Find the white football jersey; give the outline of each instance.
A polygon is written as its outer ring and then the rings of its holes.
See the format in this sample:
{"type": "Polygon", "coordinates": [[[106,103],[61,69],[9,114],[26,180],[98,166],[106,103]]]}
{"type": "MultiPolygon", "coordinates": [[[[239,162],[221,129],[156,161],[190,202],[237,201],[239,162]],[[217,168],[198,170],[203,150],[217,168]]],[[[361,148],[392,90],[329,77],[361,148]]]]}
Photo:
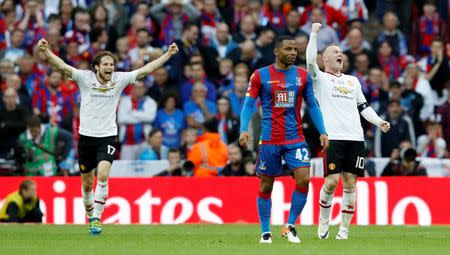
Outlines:
{"type": "Polygon", "coordinates": [[[365,103],[366,100],[362,92],[359,80],[354,76],[342,74],[338,76],[325,72],[320,71],[317,67],[315,76],[311,74],[313,81],[315,95],[319,103],[323,115],[325,127],[330,140],[339,140],[364,141],[364,137],[363,130],[361,126],[359,110],[358,109],[358,105],[365,103]]]}
{"type": "Polygon", "coordinates": [[[118,134],[116,120],[116,109],[123,90],[128,84],[134,83],[137,75],[137,71],[129,72],[114,72],[111,79],[106,85],[102,85],[97,79],[95,73],[92,71],[73,69],[72,79],[77,83],[80,89],[81,98],[80,115],[80,121],[79,134],[92,137],[100,137],[115,136],[118,134]]]}

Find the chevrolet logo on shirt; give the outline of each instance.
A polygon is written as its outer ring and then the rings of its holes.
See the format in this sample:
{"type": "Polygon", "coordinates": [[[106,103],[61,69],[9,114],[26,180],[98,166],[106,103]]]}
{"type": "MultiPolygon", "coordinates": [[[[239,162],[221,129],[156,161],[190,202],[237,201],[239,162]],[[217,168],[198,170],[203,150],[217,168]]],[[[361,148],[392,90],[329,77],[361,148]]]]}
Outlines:
{"type": "Polygon", "coordinates": [[[346,88],[342,86],[338,86],[340,87],[334,87],[334,91],[335,90],[343,94],[349,94],[353,92],[353,90],[346,88]]]}

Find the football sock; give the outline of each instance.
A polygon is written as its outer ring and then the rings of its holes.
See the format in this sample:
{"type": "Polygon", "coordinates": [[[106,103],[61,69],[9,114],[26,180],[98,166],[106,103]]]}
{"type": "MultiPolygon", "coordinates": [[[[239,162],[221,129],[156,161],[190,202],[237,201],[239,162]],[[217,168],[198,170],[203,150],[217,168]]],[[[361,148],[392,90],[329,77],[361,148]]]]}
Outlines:
{"type": "Polygon", "coordinates": [[[97,184],[95,192],[95,200],[93,217],[95,218],[99,218],[100,219],[104,209],[105,204],[108,194],[108,182],[103,182],[97,181],[97,184]]]}
{"type": "Polygon", "coordinates": [[[335,192],[331,192],[326,189],[325,185],[323,185],[320,191],[320,198],[319,202],[320,208],[320,216],[321,218],[329,220],[333,196],[335,192]]]}
{"type": "Polygon", "coordinates": [[[94,208],[94,191],[92,190],[89,192],[85,192],[83,188],[82,189],[82,196],[85,209],[87,217],[90,218],[92,217],[94,208]]]}
{"type": "Polygon", "coordinates": [[[341,214],[342,212],[341,227],[342,229],[342,227],[348,229],[349,226],[354,213],[355,205],[355,201],[356,189],[344,189],[343,192],[342,207],[341,214]]]}
{"type": "Polygon", "coordinates": [[[307,200],[308,190],[308,186],[304,187],[296,186],[296,187],[292,194],[291,201],[291,205],[288,220],[288,225],[295,225],[295,223],[298,217],[302,211],[305,205],[307,200]]]}
{"type": "Polygon", "coordinates": [[[270,223],[271,207],[272,203],[271,198],[271,193],[265,193],[259,192],[257,200],[258,213],[260,221],[261,228],[261,232],[263,233],[270,232],[270,223]]]}

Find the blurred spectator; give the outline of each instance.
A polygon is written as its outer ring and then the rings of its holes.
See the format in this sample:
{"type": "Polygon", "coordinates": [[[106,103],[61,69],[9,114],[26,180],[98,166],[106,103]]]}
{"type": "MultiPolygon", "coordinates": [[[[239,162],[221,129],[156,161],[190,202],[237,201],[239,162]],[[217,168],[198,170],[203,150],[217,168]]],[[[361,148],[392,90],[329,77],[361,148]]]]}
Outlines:
{"type": "Polygon", "coordinates": [[[143,147],[142,151],[137,159],[142,160],[165,160],[168,158],[168,154],[169,150],[167,147],[162,144],[163,139],[163,135],[161,130],[157,129],[154,129],[149,133],[147,142],[143,147]]]}
{"type": "Polygon", "coordinates": [[[423,15],[412,25],[414,26],[413,33],[411,36],[413,45],[416,47],[415,52],[423,56],[430,53],[430,49],[432,42],[433,38],[448,38],[448,33],[446,25],[446,21],[442,19],[436,9],[435,1],[431,0],[426,0],[423,6],[423,15]]]}
{"type": "Polygon", "coordinates": [[[377,67],[369,69],[369,74],[367,82],[367,86],[368,90],[365,96],[367,101],[372,107],[376,112],[381,113],[381,102],[388,98],[389,84],[388,79],[381,69],[377,67]]]}
{"type": "MultiPolygon", "coordinates": [[[[220,22],[222,22],[222,18],[220,13],[217,7],[216,0],[204,0],[198,2],[203,3],[200,9],[201,13],[200,19],[201,31],[202,36],[205,42],[207,43],[211,40],[216,36],[216,30],[220,22]]],[[[228,25],[227,28],[228,30],[228,25]]]]}
{"type": "Polygon", "coordinates": [[[265,18],[267,19],[268,23],[267,25],[273,29],[278,33],[281,33],[285,28],[287,24],[286,18],[288,14],[292,7],[290,1],[278,0],[267,0],[262,7],[262,12],[265,18]]]}
{"type": "Polygon", "coordinates": [[[237,43],[241,43],[247,40],[255,40],[257,35],[256,34],[256,29],[257,25],[254,20],[250,15],[245,15],[242,19],[239,25],[239,29],[238,30],[233,36],[233,40],[237,43]]]}
{"type": "Polygon", "coordinates": [[[136,40],[137,44],[136,47],[131,48],[128,53],[132,62],[136,62],[139,59],[143,59],[146,64],[150,61],[150,52],[154,49],[150,44],[150,39],[151,39],[149,31],[145,28],[141,28],[137,30],[136,35],[136,40]]]}
{"type": "Polygon", "coordinates": [[[427,134],[422,135],[418,137],[417,144],[417,152],[421,157],[438,158],[443,158],[445,154],[446,148],[446,143],[442,136],[442,128],[440,124],[435,122],[430,122],[427,127],[427,134]]]}
{"type": "Polygon", "coordinates": [[[369,51],[371,51],[371,46],[369,42],[364,38],[362,29],[358,27],[352,27],[349,32],[343,41],[340,42],[340,46],[341,48],[344,52],[350,50],[351,50],[356,53],[358,53],[364,50],[369,51]]]}
{"type": "Polygon", "coordinates": [[[24,39],[24,30],[17,28],[15,28],[10,34],[10,43],[8,47],[1,51],[0,52],[0,59],[7,59],[13,62],[14,63],[21,57],[23,57],[26,53],[26,49],[25,51],[22,47],[24,39]]]}
{"type": "Polygon", "coordinates": [[[169,81],[169,75],[167,70],[165,67],[161,67],[153,72],[152,74],[154,79],[153,84],[148,90],[147,95],[148,95],[156,101],[160,100],[164,95],[171,93],[175,93],[179,90],[178,89],[174,84],[169,81]]]}
{"type": "MultiPolygon", "coordinates": [[[[104,6],[108,12],[107,16],[108,18],[108,25],[114,27],[118,35],[121,36],[125,35],[125,31],[128,21],[128,17],[126,14],[126,12],[122,2],[118,0],[99,0],[101,1],[96,1],[95,0],[96,4],[100,4],[104,6]]],[[[93,16],[90,18],[94,18],[93,16]]]]}
{"type": "Polygon", "coordinates": [[[143,16],[145,19],[143,28],[146,28],[149,32],[152,39],[151,42],[154,45],[159,45],[158,42],[158,38],[159,28],[157,24],[157,23],[150,14],[150,7],[149,3],[145,0],[140,0],[134,5],[136,5],[136,9],[135,13],[143,16]]]}
{"type": "Polygon", "coordinates": [[[388,41],[390,46],[392,47],[392,52],[396,57],[405,56],[407,53],[408,48],[407,47],[407,39],[403,33],[398,29],[399,21],[397,16],[392,12],[387,12],[383,18],[383,29],[374,42],[374,50],[377,51],[380,47],[384,41],[388,41]]]}
{"type": "MultiPolygon", "coordinates": [[[[346,32],[345,30],[346,26],[346,17],[338,10],[337,10],[328,4],[323,0],[311,0],[311,5],[307,6],[304,11],[301,17],[300,21],[300,25],[304,25],[312,20],[314,15],[313,12],[314,10],[318,10],[322,15],[324,22],[319,22],[323,25],[326,23],[327,26],[330,27],[336,22],[339,28],[343,30],[342,36],[345,36],[346,32]]],[[[317,50],[322,50],[319,46],[317,50]]],[[[310,32],[311,25],[309,25],[309,30],[310,32]]],[[[302,30],[306,32],[306,30],[302,28],[302,30]]],[[[323,19],[320,17],[320,21],[323,19]]],[[[318,14],[316,12],[316,17],[318,14]]]]}
{"type": "Polygon", "coordinates": [[[424,105],[420,112],[420,118],[423,122],[429,119],[433,113],[436,100],[433,96],[431,87],[429,83],[425,78],[421,71],[419,66],[414,63],[410,63],[406,68],[402,76],[399,80],[403,84],[406,89],[414,90],[418,93],[422,95],[424,101],[424,105]]]}
{"type": "Polygon", "coordinates": [[[7,88],[3,93],[2,99],[4,103],[4,108],[0,109],[0,137],[3,137],[0,141],[0,158],[12,158],[14,152],[13,148],[15,148],[17,144],[17,140],[20,134],[25,131],[26,127],[26,120],[28,113],[26,109],[22,107],[17,104],[17,92],[12,88],[7,88]]]}
{"type": "Polygon", "coordinates": [[[440,120],[440,124],[442,125],[443,131],[443,137],[446,142],[447,147],[447,151],[450,152],[450,87],[448,87],[447,90],[448,91],[447,96],[447,102],[441,106],[436,110],[436,112],[438,116],[438,120],[440,120]]]}
{"type": "Polygon", "coordinates": [[[400,77],[402,71],[399,57],[395,56],[392,52],[392,48],[391,44],[387,41],[382,41],[378,49],[378,62],[388,78],[391,79],[396,79],[400,77]]]}
{"type": "Polygon", "coordinates": [[[245,97],[247,85],[248,83],[248,76],[240,75],[235,75],[234,78],[233,86],[234,88],[232,92],[228,95],[231,105],[232,115],[236,117],[240,117],[240,115],[243,105],[245,97]]]}
{"type": "Polygon", "coordinates": [[[416,160],[417,153],[413,148],[409,148],[401,151],[398,149],[393,150],[390,156],[390,161],[383,171],[381,176],[427,176],[426,169],[421,165],[419,161],[416,160]]]}
{"type": "Polygon", "coordinates": [[[335,0],[333,1],[328,1],[328,4],[335,9],[340,11],[345,17],[347,21],[354,20],[360,20],[365,23],[368,19],[368,11],[366,6],[364,2],[364,0],[355,0],[351,1],[341,0],[335,0]]]}
{"type": "Polygon", "coordinates": [[[370,63],[368,55],[365,53],[361,53],[355,56],[355,62],[354,66],[355,68],[353,72],[352,73],[353,76],[357,77],[361,84],[361,89],[366,98],[369,93],[368,82],[368,77],[369,67],[370,63]]]}
{"type": "Polygon", "coordinates": [[[192,55],[196,54],[200,54],[201,47],[198,42],[199,34],[199,27],[194,23],[184,23],[183,31],[182,32],[181,39],[175,41],[179,48],[180,52],[176,55],[169,61],[171,68],[169,73],[171,78],[181,82],[182,75],[182,71],[187,64],[188,64],[190,59],[192,55]]]}
{"type": "Polygon", "coordinates": [[[191,100],[187,101],[183,106],[183,110],[186,118],[187,124],[190,127],[197,128],[201,128],[203,123],[207,120],[209,120],[215,117],[217,113],[217,107],[215,101],[207,100],[206,96],[208,92],[208,89],[203,83],[199,82],[195,83],[192,89],[192,93],[191,100]]]}
{"type": "Polygon", "coordinates": [[[222,171],[221,175],[226,176],[245,176],[246,174],[245,168],[245,164],[243,160],[242,153],[241,149],[235,144],[233,143],[228,145],[228,151],[229,159],[228,163],[224,168],[222,171]]]}
{"type": "MultiPolygon", "coordinates": [[[[423,125],[420,115],[424,105],[424,99],[422,95],[415,91],[413,87],[409,86],[405,87],[401,93],[401,105],[407,115],[412,119],[416,136],[422,135],[425,131],[423,125]]],[[[398,81],[392,81],[394,83],[398,81]]],[[[397,86],[400,88],[400,84],[397,86]]]]}
{"type": "Polygon", "coordinates": [[[300,16],[299,12],[295,9],[291,9],[287,15],[286,20],[286,25],[283,30],[280,34],[282,35],[286,35],[291,37],[295,37],[300,34],[307,35],[306,33],[302,31],[299,27],[300,16]]]}
{"type": "Polygon", "coordinates": [[[66,43],[70,41],[75,41],[78,45],[78,53],[84,52],[89,46],[90,41],[89,34],[91,30],[90,21],[90,16],[88,11],[84,9],[78,8],[73,10],[73,27],[65,33],[64,38],[66,43]]]}
{"type": "MultiPolygon", "coordinates": [[[[444,55],[444,44],[442,40],[438,38],[436,38],[431,41],[431,53],[427,56],[421,59],[419,63],[421,69],[425,71],[426,75],[426,79],[429,81],[432,88],[436,92],[436,97],[441,98],[446,87],[450,86],[450,66],[448,57],[444,55]]],[[[439,105],[445,101],[446,97],[443,97],[443,102],[438,102],[437,105],[439,105]]]]}
{"type": "Polygon", "coordinates": [[[59,14],[61,18],[62,22],[62,34],[64,35],[67,31],[72,30],[73,26],[73,22],[72,18],[73,10],[74,7],[72,3],[72,0],[60,0],[59,3],[59,14]]]}
{"type": "Polygon", "coordinates": [[[160,108],[157,113],[156,118],[154,123],[154,127],[161,130],[163,133],[163,145],[164,145],[171,149],[176,149],[180,148],[182,131],[186,125],[185,121],[184,114],[177,106],[177,99],[175,94],[168,94],[163,97],[161,101],[160,108]]]}
{"type": "Polygon", "coordinates": [[[36,185],[34,181],[27,179],[22,181],[18,190],[6,196],[5,200],[3,201],[2,206],[0,210],[0,222],[19,223],[30,222],[37,223],[41,223],[43,214],[42,213],[39,206],[39,199],[36,193],[36,185]]]}
{"type": "Polygon", "coordinates": [[[14,63],[10,60],[5,58],[1,58],[0,61],[0,90],[3,90],[6,86],[6,79],[9,75],[14,74],[15,74],[14,67],[14,63]]]}
{"type": "Polygon", "coordinates": [[[412,6],[415,1],[407,0],[399,0],[395,1],[389,0],[378,0],[376,6],[377,10],[376,11],[378,18],[385,17],[386,13],[396,13],[394,14],[400,18],[397,18],[397,25],[401,26],[400,30],[409,35],[410,31],[412,22],[411,21],[412,6]]]}
{"type": "Polygon", "coordinates": [[[46,75],[45,70],[39,70],[36,65],[34,58],[27,54],[19,58],[17,63],[19,67],[19,75],[26,90],[28,95],[31,97],[33,94],[33,92],[39,84],[40,82],[44,77],[42,77],[46,75]]]}
{"type": "MultiPolygon", "coordinates": [[[[224,20],[230,27],[232,31],[236,31],[243,18],[249,14],[249,9],[248,0],[234,0],[231,5],[230,2],[227,3],[227,7],[221,9],[221,13],[224,20]]],[[[259,7],[261,7],[260,4],[259,2],[259,7]]]]}
{"type": "Polygon", "coordinates": [[[138,158],[140,151],[142,151],[147,136],[152,128],[151,123],[155,120],[157,108],[156,102],[148,96],[146,96],[146,88],[142,81],[134,83],[130,96],[125,96],[121,98],[118,108],[117,121],[119,125],[120,131],[119,137],[122,144],[121,151],[121,159],[133,160],[138,158]]]}
{"type": "Polygon", "coordinates": [[[305,68],[306,68],[306,50],[309,39],[307,34],[303,33],[299,33],[299,34],[295,36],[295,40],[297,43],[297,61],[296,59],[295,65],[301,66],[305,68]]]}
{"type": "Polygon", "coordinates": [[[379,116],[383,119],[387,121],[391,124],[391,130],[387,133],[382,133],[380,129],[377,129],[375,135],[375,157],[389,157],[393,149],[398,148],[400,143],[403,141],[409,141],[415,145],[416,138],[415,137],[415,133],[412,121],[409,117],[404,114],[399,100],[394,99],[389,102],[387,115],[379,116]]]}
{"type": "Polygon", "coordinates": [[[377,65],[375,56],[373,52],[371,51],[370,46],[367,42],[368,41],[363,41],[363,35],[361,30],[356,28],[352,28],[354,29],[351,29],[346,38],[348,41],[348,45],[347,50],[343,49],[345,54],[348,56],[350,64],[350,70],[354,70],[355,66],[355,62],[356,56],[363,53],[367,55],[368,57],[369,62],[370,66],[375,66],[377,65]],[[369,45],[365,45],[366,42],[369,45]]]}
{"type": "Polygon", "coordinates": [[[180,150],[176,149],[170,149],[168,152],[168,159],[169,165],[168,169],[165,170],[157,175],[155,176],[190,176],[192,173],[183,167],[183,162],[181,159],[181,155],[180,150]]]}
{"type": "Polygon", "coordinates": [[[43,123],[49,123],[55,126],[61,126],[64,118],[71,112],[72,112],[73,102],[70,101],[70,95],[65,94],[61,91],[61,87],[63,76],[60,70],[54,69],[49,73],[49,78],[41,83],[38,89],[37,87],[33,95],[32,102],[33,114],[38,115],[43,123]]]}
{"type": "Polygon", "coordinates": [[[46,36],[45,36],[48,42],[49,47],[53,53],[54,53],[58,56],[61,56],[62,46],[61,48],[62,42],[62,38],[60,33],[60,29],[56,28],[48,28],[46,32],[46,36]]]}
{"type": "MultiPolygon", "coordinates": [[[[100,28],[105,30],[107,34],[107,42],[105,42],[105,45],[104,49],[106,49],[110,51],[115,51],[115,43],[117,39],[117,33],[119,29],[118,27],[112,26],[108,23],[109,19],[108,15],[108,11],[104,5],[98,3],[90,10],[90,15],[92,19],[91,23],[93,28],[100,28]]],[[[93,41],[95,41],[92,37],[92,31],[89,38],[93,41]]],[[[123,30],[121,33],[123,34],[123,30]]]]}
{"type": "MultiPolygon", "coordinates": [[[[317,47],[318,51],[322,51],[324,48],[326,46],[333,43],[337,43],[339,40],[336,31],[329,24],[325,22],[326,16],[325,18],[322,10],[317,8],[310,11],[310,18],[308,22],[301,27],[301,30],[308,34],[311,34],[311,29],[312,23],[321,23],[322,25],[318,33],[317,38],[317,47]]],[[[306,9],[304,13],[306,13],[306,9]]]]}
{"type": "Polygon", "coordinates": [[[257,51],[256,46],[254,42],[250,40],[241,43],[238,48],[234,49],[227,57],[231,59],[232,60],[234,65],[239,65],[237,64],[243,63],[247,65],[247,66],[250,70],[250,72],[252,72],[261,66],[260,61],[262,57],[261,53],[257,51]]]}
{"type": "Polygon", "coordinates": [[[10,74],[6,79],[6,88],[11,88],[15,90],[17,94],[17,104],[24,108],[28,110],[31,110],[31,100],[29,96],[28,95],[26,88],[22,85],[21,80],[19,76],[15,74],[10,74]]]}
{"type": "Polygon", "coordinates": [[[17,24],[17,28],[22,30],[25,32],[24,36],[23,47],[28,50],[29,53],[31,53],[31,50],[35,43],[41,38],[45,36],[45,27],[43,12],[43,5],[39,1],[35,0],[28,0],[24,5],[25,11],[21,21],[17,24]]]}
{"type": "Polygon", "coordinates": [[[191,75],[190,79],[181,85],[181,97],[183,104],[192,99],[193,93],[193,89],[195,84],[200,83],[206,86],[207,92],[206,98],[211,101],[215,101],[217,97],[217,93],[215,85],[211,82],[209,80],[206,75],[203,67],[201,63],[198,62],[190,64],[191,71],[191,75]]]}
{"type": "Polygon", "coordinates": [[[153,6],[150,10],[151,15],[156,19],[161,29],[158,40],[159,39],[163,45],[168,45],[174,41],[181,39],[185,29],[187,21],[193,21],[200,17],[200,12],[191,3],[185,2],[184,4],[182,0],[167,0],[153,6]],[[183,24],[185,24],[185,28],[183,28],[183,24]]]}
{"type": "Polygon", "coordinates": [[[239,135],[239,120],[232,112],[230,99],[226,97],[220,97],[217,101],[218,109],[218,113],[217,117],[218,123],[218,131],[222,140],[225,144],[229,144],[237,140],[239,135]]]}
{"type": "Polygon", "coordinates": [[[116,42],[116,50],[117,50],[116,54],[118,58],[118,61],[116,67],[117,71],[126,71],[131,70],[132,64],[131,58],[128,53],[129,53],[129,41],[128,37],[120,37],[116,42]]]}
{"type": "Polygon", "coordinates": [[[222,170],[225,166],[227,162],[228,158],[228,152],[226,144],[222,142],[218,133],[217,126],[217,122],[214,118],[205,122],[204,129],[204,134],[198,137],[197,142],[193,146],[191,150],[187,156],[187,160],[191,161],[195,165],[194,172],[194,176],[199,177],[206,177],[217,176],[222,170]]]}
{"type": "Polygon", "coordinates": [[[269,65],[273,63],[273,59],[274,55],[273,50],[273,45],[276,35],[274,30],[270,28],[266,28],[261,30],[259,35],[255,41],[255,43],[257,51],[261,54],[261,58],[259,61],[258,65],[263,66],[269,65]]]}
{"type": "Polygon", "coordinates": [[[228,25],[225,23],[218,23],[217,26],[215,35],[209,41],[209,46],[214,49],[217,53],[219,58],[223,58],[227,56],[232,50],[238,47],[238,45],[234,41],[230,35],[228,25]]]}
{"type": "Polygon", "coordinates": [[[82,53],[83,59],[87,61],[91,61],[96,54],[101,51],[105,50],[108,42],[109,41],[109,37],[106,29],[101,27],[93,27],[91,31],[89,33],[90,42],[86,50],[82,53]]]}
{"type": "MultiPolygon", "coordinates": [[[[27,130],[19,136],[17,158],[19,156],[18,163],[23,165],[25,175],[30,176],[55,176],[60,174],[58,164],[67,158],[72,148],[73,142],[72,135],[68,132],[59,128],[41,124],[39,117],[35,116],[31,116],[27,121],[27,130]]],[[[67,172],[61,168],[62,174],[67,175],[67,172]]]]}
{"type": "Polygon", "coordinates": [[[226,94],[230,93],[233,89],[233,63],[230,59],[226,58],[224,58],[219,61],[219,75],[216,81],[215,82],[218,86],[218,93],[221,94],[226,94]]]}
{"type": "Polygon", "coordinates": [[[180,151],[181,149],[182,158],[186,160],[187,156],[191,150],[197,139],[197,136],[198,130],[194,128],[187,127],[187,128],[183,130],[182,136],[182,140],[181,144],[182,144],[180,151]]]}

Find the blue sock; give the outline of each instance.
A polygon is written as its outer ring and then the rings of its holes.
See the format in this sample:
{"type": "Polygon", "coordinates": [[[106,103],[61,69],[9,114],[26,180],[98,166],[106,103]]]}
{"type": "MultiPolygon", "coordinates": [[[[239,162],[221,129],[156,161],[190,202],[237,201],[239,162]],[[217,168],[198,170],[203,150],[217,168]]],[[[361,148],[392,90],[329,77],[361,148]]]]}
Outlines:
{"type": "Polygon", "coordinates": [[[269,232],[270,232],[270,224],[271,204],[272,206],[271,197],[271,193],[265,193],[259,192],[257,200],[258,212],[261,228],[262,233],[269,232]]]}
{"type": "Polygon", "coordinates": [[[291,200],[291,206],[289,214],[288,223],[289,224],[294,226],[296,222],[298,217],[302,211],[307,201],[308,187],[305,188],[297,186],[293,192],[291,200]]]}

